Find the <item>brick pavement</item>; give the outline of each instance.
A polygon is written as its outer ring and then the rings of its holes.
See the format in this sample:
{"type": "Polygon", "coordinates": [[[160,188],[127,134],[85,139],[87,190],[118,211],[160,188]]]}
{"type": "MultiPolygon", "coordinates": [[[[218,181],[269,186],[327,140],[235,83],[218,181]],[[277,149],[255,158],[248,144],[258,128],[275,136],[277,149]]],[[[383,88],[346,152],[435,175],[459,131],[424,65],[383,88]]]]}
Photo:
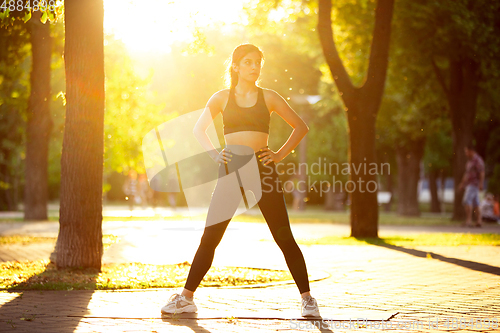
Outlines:
{"type": "MultiPolygon", "coordinates": [[[[309,321],[296,321],[278,320],[269,318],[296,318],[299,312],[298,293],[294,284],[257,289],[200,288],[195,295],[201,317],[209,319],[162,318],[159,314],[159,309],[173,291],[166,289],[143,291],[108,292],[102,291],[27,291],[23,293],[0,293],[0,331],[27,332],[197,332],[224,332],[293,331],[301,325],[304,331],[348,331],[348,318],[380,319],[385,316],[392,316],[386,325],[393,325],[391,331],[410,331],[402,325],[416,325],[414,331],[430,331],[429,326],[438,324],[439,331],[467,331],[452,328],[454,324],[458,328],[460,319],[476,319],[475,329],[480,320],[500,320],[500,249],[496,247],[423,247],[411,251],[394,247],[390,248],[372,245],[360,246],[342,246],[319,245],[302,247],[310,270],[323,269],[330,273],[332,277],[311,284],[313,295],[318,299],[323,317],[338,321],[322,323],[329,328],[307,330],[307,325],[314,325],[309,321]],[[335,329],[335,325],[347,325],[346,329],[335,329]]],[[[380,331],[373,326],[358,331],[374,332],[380,331]]],[[[482,328],[471,331],[500,331],[499,328],[486,329],[482,328]]]]}
{"type": "MultiPolygon", "coordinates": [[[[312,293],[318,300],[323,318],[335,321],[297,321],[299,313],[299,296],[295,285],[291,284],[262,288],[200,288],[195,295],[199,310],[198,319],[188,319],[182,316],[172,318],[160,316],[159,309],[175,290],[167,289],[132,291],[29,291],[12,293],[0,292],[0,332],[250,332],[293,331],[330,332],[351,331],[357,327],[352,319],[364,318],[372,321],[356,323],[364,326],[356,330],[364,332],[378,332],[379,319],[387,319],[382,327],[393,332],[439,332],[450,331],[499,332],[500,310],[500,247],[482,246],[420,246],[413,249],[375,245],[353,246],[318,245],[314,246],[301,246],[310,272],[322,269],[331,275],[328,279],[311,283],[312,293]],[[487,321],[496,322],[496,328],[486,328],[487,321]]],[[[255,244],[257,237],[246,241],[245,247],[253,245],[251,253],[242,252],[238,258],[243,266],[251,266],[253,258],[263,264],[275,263],[275,268],[284,268],[284,261],[275,244],[258,229],[256,235],[265,240],[255,244]]],[[[224,238],[216,255],[216,264],[234,264],[228,253],[243,240],[237,238],[239,230],[234,230],[232,236],[224,238]]],[[[42,243],[18,252],[25,257],[43,248],[50,252],[51,243],[42,243]]],[[[132,245],[139,241],[142,246],[149,236],[134,239],[135,234],[123,236],[132,245]]],[[[298,228],[294,228],[295,236],[306,235],[298,228]]]]}
{"type": "Polygon", "coordinates": [[[35,243],[23,245],[21,244],[14,244],[0,245],[0,262],[15,261],[21,261],[28,260],[33,261],[38,260],[49,259],[51,254],[54,250],[55,246],[55,242],[43,242],[41,243],[35,243]]]}

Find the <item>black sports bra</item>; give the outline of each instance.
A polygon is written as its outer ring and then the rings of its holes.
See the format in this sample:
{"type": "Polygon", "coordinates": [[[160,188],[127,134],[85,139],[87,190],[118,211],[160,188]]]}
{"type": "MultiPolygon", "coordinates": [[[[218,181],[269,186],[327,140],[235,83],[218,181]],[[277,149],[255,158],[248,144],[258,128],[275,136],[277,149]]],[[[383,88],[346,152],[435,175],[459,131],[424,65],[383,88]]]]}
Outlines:
{"type": "Polygon", "coordinates": [[[230,89],[230,90],[227,104],[222,114],[223,122],[224,135],[241,131],[254,131],[263,132],[269,134],[270,114],[265,102],[262,88],[258,87],[258,96],[256,104],[251,107],[241,107],[237,105],[234,95],[234,87],[230,89]]]}

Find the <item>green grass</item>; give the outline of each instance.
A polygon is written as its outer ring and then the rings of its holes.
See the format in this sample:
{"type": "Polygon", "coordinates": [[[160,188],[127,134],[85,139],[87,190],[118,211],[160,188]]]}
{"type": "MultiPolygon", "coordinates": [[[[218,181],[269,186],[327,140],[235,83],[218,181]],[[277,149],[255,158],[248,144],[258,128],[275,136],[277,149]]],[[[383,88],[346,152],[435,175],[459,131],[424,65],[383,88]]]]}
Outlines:
{"type": "Polygon", "coordinates": [[[14,235],[12,236],[0,236],[0,245],[16,244],[20,244],[24,245],[34,243],[43,243],[47,242],[49,243],[56,242],[56,238],[50,237],[44,237],[22,236],[14,235]]]}
{"type": "MultiPolygon", "coordinates": [[[[383,206],[379,206],[379,224],[384,225],[458,225],[458,222],[450,220],[449,215],[441,216],[437,214],[430,216],[425,215],[429,208],[429,204],[421,203],[420,208],[424,215],[420,217],[405,217],[399,216],[395,211],[385,212],[383,206]]],[[[350,217],[349,212],[325,211],[322,206],[316,205],[311,205],[304,211],[295,211],[289,208],[288,211],[291,223],[323,223],[346,224],[350,224],[350,217]]],[[[205,215],[191,216],[174,211],[172,216],[134,217],[104,216],[102,221],[128,221],[132,222],[137,221],[174,221],[205,220],[205,215]]],[[[265,222],[258,208],[254,208],[250,212],[239,215],[233,218],[234,221],[257,223],[263,223],[265,222]]],[[[25,220],[21,217],[5,218],[0,218],[0,222],[22,222],[25,220]]],[[[49,214],[48,222],[58,221],[58,211],[52,210],[49,214]]],[[[447,212],[451,211],[452,205],[448,203],[447,212]]],[[[114,205],[108,205],[106,209],[112,209],[114,205]]],[[[393,211],[397,205],[392,205],[393,211]]]]}
{"type": "Polygon", "coordinates": [[[359,238],[335,236],[329,236],[316,239],[298,239],[297,242],[304,245],[366,245],[370,244],[375,245],[390,245],[406,247],[425,246],[444,246],[475,245],[500,246],[500,234],[493,234],[489,233],[481,234],[459,233],[425,233],[421,234],[400,236],[396,235],[388,237],[378,238],[359,238]]]}
{"type": "MultiPolygon", "coordinates": [[[[291,223],[320,223],[341,224],[350,225],[350,214],[347,212],[333,212],[316,209],[309,209],[302,212],[290,210],[288,212],[291,223]]],[[[449,217],[433,216],[409,217],[400,216],[392,212],[379,212],[379,225],[420,225],[424,226],[443,225],[458,225],[458,222],[451,221],[449,217]]],[[[265,222],[261,214],[253,215],[243,214],[234,218],[235,221],[248,222],[265,222]]]]}
{"type": "MultiPolygon", "coordinates": [[[[289,215],[291,223],[323,223],[346,224],[350,224],[350,214],[347,212],[330,212],[319,210],[307,210],[303,212],[291,211],[289,209],[289,215]]],[[[406,217],[400,216],[395,213],[379,212],[379,224],[382,225],[452,225],[458,223],[452,221],[447,217],[436,216],[406,217]]]]}
{"type": "MultiPolygon", "coordinates": [[[[102,266],[101,272],[94,269],[57,269],[55,265],[48,260],[40,260],[38,261],[10,262],[0,263],[0,289],[68,290],[78,289],[91,290],[162,288],[180,287],[184,285],[190,267],[188,263],[173,265],[150,265],[137,263],[125,264],[111,264],[102,266]]],[[[212,267],[209,271],[200,285],[205,286],[232,286],[274,282],[293,279],[288,271],[282,271],[233,267],[212,267]]],[[[0,240],[0,244],[30,244],[42,242],[56,242],[56,238],[44,237],[14,236],[2,236],[0,240]]],[[[119,241],[119,237],[112,235],[103,235],[103,244],[105,249],[114,243],[119,241]]]]}
{"type": "MultiPolygon", "coordinates": [[[[15,262],[0,263],[0,289],[7,290],[104,290],[127,289],[163,288],[180,287],[184,285],[190,266],[187,262],[175,265],[152,265],[136,263],[103,265],[100,273],[95,269],[58,269],[54,264],[47,260],[15,262]]],[[[292,277],[288,271],[282,271],[233,267],[212,267],[199,286],[232,286],[292,280],[292,277]]]]}
{"type": "MultiPolygon", "coordinates": [[[[310,209],[301,212],[290,210],[288,212],[291,223],[317,223],[344,224],[346,225],[350,223],[350,216],[348,212],[335,212],[325,211],[318,209],[310,209]]],[[[449,217],[434,216],[412,217],[403,217],[391,212],[380,212],[379,217],[379,225],[420,225],[424,226],[445,225],[458,225],[458,222],[451,221],[449,217]]],[[[156,221],[161,220],[168,221],[197,220],[202,220],[206,217],[202,215],[190,217],[179,214],[166,217],[104,217],[104,221],[156,221]]],[[[256,223],[266,223],[260,212],[256,214],[254,209],[250,214],[246,213],[234,217],[232,221],[256,223]]]]}
{"type": "MultiPolygon", "coordinates": [[[[322,206],[309,206],[306,210],[301,212],[290,209],[288,211],[291,223],[323,223],[346,224],[350,224],[350,217],[349,212],[325,211],[322,206]]],[[[422,225],[426,226],[437,225],[458,225],[458,223],[450,220],[449,215],[441,216],[437,214],[430,216],[425,215],[420,217],[404,217],[400,216],[395,212],[384,212],[382,205],[379,209],[379,224],[384,225],[422,225]]],[[[103,222],[112,221],[169,221],[204,220],[204,215],[190,217],[185,214],[181,214],[174,211],[174,215],[165,217],[161,216],[145,217],[130,217],[108,216],[103,217],[103,222]]],[[[247,213],[239,215],[233,218],[234,221],[257,223],[263,223],[265,222],[257,207],[247,213]]],[[[24,222],[22,217],[14,218],[0,218],[0,222],[24,222]]],[[[58,211],[49,211],[49,222],[58,221],[58,211]]],[[[428,211],[428,204],[421,204],[421,211],[424,212],[428,211]]]]}

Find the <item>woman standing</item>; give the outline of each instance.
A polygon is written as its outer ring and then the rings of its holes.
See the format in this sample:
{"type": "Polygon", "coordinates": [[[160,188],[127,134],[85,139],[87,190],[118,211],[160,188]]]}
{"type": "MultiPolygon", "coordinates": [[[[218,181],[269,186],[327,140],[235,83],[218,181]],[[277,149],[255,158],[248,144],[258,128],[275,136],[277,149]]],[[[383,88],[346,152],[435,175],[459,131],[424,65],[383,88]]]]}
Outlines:
{"type": "Polygon", "coordinates": [[[194,259],[184,288],[181,294],[174,294],[167,305],[161,308],[162,313],[196,312],[197,308],[193,301],[193,295],[204,276],[211,266],[215,249],[219,243],[231,219],[220,221],[216,218],[221,202],[234,214],[241,197],[228,195],[223,188],[221,178],[228,174],[230,170],[239,170],[237,165],[249,159],[245,151],[250,149],[257,159],[260,178],[259,184],[262,193],[258,204],[274,238],[284,255],[287,264],[302,296],[302,316],[319,316],[319,309],[316,301],[310,294],[309,284],[306,266],[302,253],[295,241],[291,230],[281,184],[276,169],[275,163],[280,162],[296,147],[308,131],[308,127],[281,96],[273,90],[263,89],[255,84],[260,75],[263,59],[263,53],[259,48],[251,44],[242,44],[235,48],[228,70],[231,82],[230,88],[219,91],[210,98],[194,129],[194,133],[199,142],[219,165],[219,180],[213,193],[204,233],[194,259]],[[291,135],[282,147],[276,152],[268,148],[270,115],[273,111],[280,115],[293,129],[291,135]],[[222,113],[226,147],[219,154],[205,132],[219,113],[222,113]]]}

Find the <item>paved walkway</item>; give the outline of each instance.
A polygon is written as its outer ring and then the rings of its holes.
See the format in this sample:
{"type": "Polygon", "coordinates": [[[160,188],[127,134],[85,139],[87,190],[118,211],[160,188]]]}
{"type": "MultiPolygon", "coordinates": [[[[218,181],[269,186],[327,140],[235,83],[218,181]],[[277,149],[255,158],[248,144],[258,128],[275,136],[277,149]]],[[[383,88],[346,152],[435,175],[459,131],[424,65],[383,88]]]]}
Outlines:
{"type": "MultiPolygon", "coordinates": [[[[35,291],[0,293],[0,332],[258,332],[284,331],[336,332],[347,331],[378,332],[381,328],[396,332],[421,331],[500,332],[500,247],[480,246],[435,247],[423,246],[411,249],[401,247],[368,245],[362,246],[317,245],[313,246],[301,246],[310,272],[326,271],[331,277],[311,283],[312,294],[318,299],[323,320],[303,320],[299,316],[299,295],[294,283],[264,288],[199,288],[195,299],[200,310],[196,319],[186,316],[162,317],[158,310],[175,290],[165,289],[134,291],[35,291]]],[[[122,260],[161,263],[191,261],[202,231],[197,224],[180,226],[175,223],[130,223],[126,225],[114,222],[103,224],[104,233],[119,233],[120,241],[109,248],[104,255],[104,261],[115,262],[122,260]],[[170,252],[168,244],[173,244],[182,238],[187,249],[183,254],[170,252]]],[[[282,255],[263,224],[235,224],[231,226],[217,250],[214,265],[262,266],[276,268],[286,268],[282,255]]],[[[0,234],[13,234],[21,230],[28,234],[50,236],[54,231],[54,222],[0,225],[0,234]]],[[[292,225],[296,238],[306,238],[329,234],[345,234],[348,226],[304,225],[292,225]]],[[[382,227],[381,234],[444,231],[477,232],[477,229],[461,229],[382,227]]],[[[12,257],[26,258],[44,246],[50,254],[52,244],[47,243],[10,249],[12,257]]],[[[497,226],[491,226],[490,232],[500,233],[497,226]]]]}

